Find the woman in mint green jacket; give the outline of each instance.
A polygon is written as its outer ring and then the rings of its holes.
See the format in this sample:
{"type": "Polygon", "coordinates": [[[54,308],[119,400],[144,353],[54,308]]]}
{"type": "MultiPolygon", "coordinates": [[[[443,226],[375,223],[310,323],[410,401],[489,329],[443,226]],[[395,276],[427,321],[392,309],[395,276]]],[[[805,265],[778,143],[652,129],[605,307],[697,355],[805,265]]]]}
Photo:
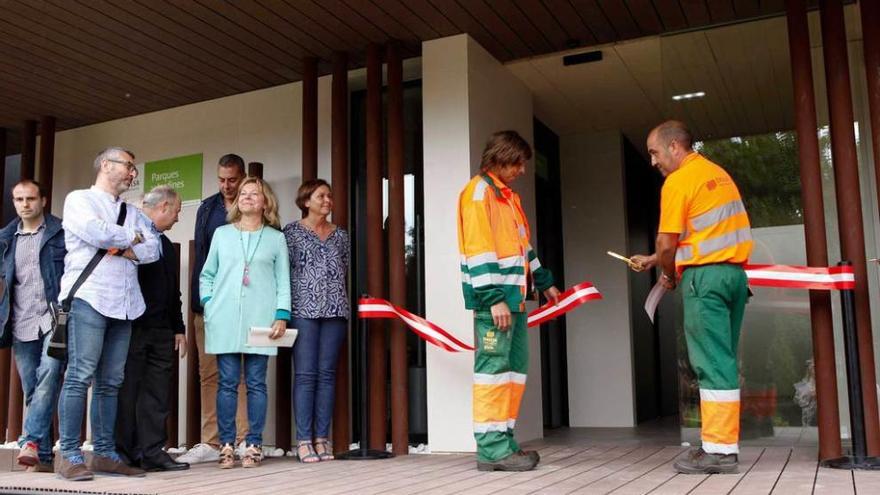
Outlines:
{"type": "Polygon", "coordinates": [[[266,374],[268,357],[277,354],[277,347],[249,347],[246,341],[251,327],[272,327],[272,339],[283,337],[290,315],[290,293],[289,260],[285,238],[281,232],[276,199],[269,185],[258,178],[252,177],[242,182],[235,202],[227,217],[229,224],[215,231],[203,270],[200,275],[200,297],[205,311],[206,353],[216,354],[219,375],[217,398],[217,421],[221,446],[219,464],[221,468],[234,468],[235,417],[242,362],[247,390],[247,411],[249,430],[246,439],[247,448],[242,459],[242,467],[258,467],[262,459],[262,432],[264,428],[267,406],[266,374]]]}

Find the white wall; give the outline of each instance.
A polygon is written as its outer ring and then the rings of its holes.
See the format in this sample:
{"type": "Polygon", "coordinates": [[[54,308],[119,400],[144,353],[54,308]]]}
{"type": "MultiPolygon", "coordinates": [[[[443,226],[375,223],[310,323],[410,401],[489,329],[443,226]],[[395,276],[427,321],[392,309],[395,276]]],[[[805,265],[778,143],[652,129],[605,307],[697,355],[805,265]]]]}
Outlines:
{"type": "Polygon", "coordinates": [[[621,134],[617,131],[607,131],[602,133],[565,135],[560,138],[563,220],[565,263],[565,279],[571,283],[589,280],[600,290],[605,298],[567,315],[567,338],[570,426],[575,427],[622,427],[635,425],[634,395],[628,275],[627,268],[611,259],[604,253],[609,250],[625,254],[627,247],[623,163],[621,134]]]}
{"type": "MultiPolygon", "coordinates": [[[[424,136],[425,216],[431,220],[425,226],[426,285],[426,317],[454,333],[465,342],[472,343],[472,315],[464,309],[460,283],[456,207],[460,190],[478,169],[483,146],[491,133],[505,129],[515,129],[532,143],[532,101],[530,91],[503,66],[466,34],[422,43],[424,136]]],[[[452,354],[428,346],[427,369],[429,440],[432,451],[474,451],[471,390],[473,358],[471,354],[452,354]]],[[[539,333],[530,332],[530,368],[525,397],[517,426],[517,437],[520,441],[543,437],[541,397],[539,333]]],[[[534,179],[531,173],[516,183],[532,226],[535,218],[534,179]]]]}

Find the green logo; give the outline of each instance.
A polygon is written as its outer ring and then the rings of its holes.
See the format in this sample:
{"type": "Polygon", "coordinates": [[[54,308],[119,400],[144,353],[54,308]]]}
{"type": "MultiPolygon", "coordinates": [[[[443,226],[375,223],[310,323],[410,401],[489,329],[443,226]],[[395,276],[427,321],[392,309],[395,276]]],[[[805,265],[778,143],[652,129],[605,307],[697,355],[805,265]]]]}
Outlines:
{"type": "Polygon", "coordinates": [[[202,177],[203,153],[189,155],[145,163],[143,177],[145,193],[160,185],[166,185],[172,187],[180,196],[183,203],[201,201],[202,187],[202,177]]]}

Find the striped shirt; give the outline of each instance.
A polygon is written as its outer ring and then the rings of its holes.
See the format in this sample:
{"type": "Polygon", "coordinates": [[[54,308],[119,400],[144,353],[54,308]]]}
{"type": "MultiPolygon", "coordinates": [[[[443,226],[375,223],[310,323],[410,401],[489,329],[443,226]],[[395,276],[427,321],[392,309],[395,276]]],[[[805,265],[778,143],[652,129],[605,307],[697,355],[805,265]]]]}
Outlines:
{"type": "Polygon", "coordinates": [[[13,295],[12,322],[13,335],[16,340],[22,342],[34,341],[51,329],[51,316],[46,298],[44,285],[40,269],[39,254],[45,228],[45,222],[33,232],[24,232],[20,223],[15,235],[16,240],[15,261],[15,275],[13,295]]]}

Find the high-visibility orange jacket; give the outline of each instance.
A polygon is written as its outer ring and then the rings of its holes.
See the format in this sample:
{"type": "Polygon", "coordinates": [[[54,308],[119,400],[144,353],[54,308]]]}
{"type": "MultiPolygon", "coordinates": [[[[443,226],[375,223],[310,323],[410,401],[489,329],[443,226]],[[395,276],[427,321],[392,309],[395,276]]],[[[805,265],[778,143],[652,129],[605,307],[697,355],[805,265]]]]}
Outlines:
{"type": "Polygon", "coordinates": [[[462,284],[466,308],[476,310],[488,310],[492,305],[505,301],[511,311],[523,311],[529,273],[531,273],[536,288],[542,291],[553,285],[553,278],[550,271],[542,267],[530,243],[530,230],[518,195],[491,173],[483,173],[472,178],[459,195],[458,233],[461,264],[462,284]]]}

